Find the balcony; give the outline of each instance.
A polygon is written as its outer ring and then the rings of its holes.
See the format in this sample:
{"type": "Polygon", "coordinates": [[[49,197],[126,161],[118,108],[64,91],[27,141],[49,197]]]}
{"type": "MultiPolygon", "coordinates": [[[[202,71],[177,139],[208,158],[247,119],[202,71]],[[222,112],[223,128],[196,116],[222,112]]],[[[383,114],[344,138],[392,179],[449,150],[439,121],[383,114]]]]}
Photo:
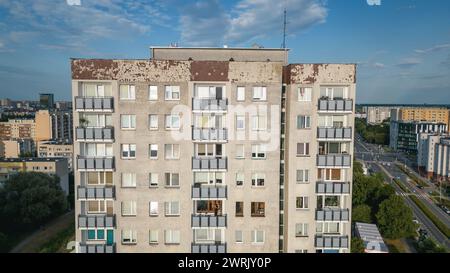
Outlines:
{"type": "Polygon", "coordinates": [[[352,139],[352,128],[331,128],[319,127],[317,130],[317,135],[318,141],[342,140],[347,141],[351,141],[352,139]]]}
{"type": "Polygon", "coordinates": [[[203,227],[226,227],[227,225],[227,216],[225,215],[216,216],[214,215],[197,215],[193,214],[192,217],[192,227],[202,228],[203,227]]]}
{"type": "Polygon", "coordinates": [[[116,252],[116,248],[115,244],[110,245],[102,244],[85,244],[81,243],[78,248],[78,253],[114,253],[116,252]]]}
{"type": "Polygon", "coordinates": [[[204,244],[192,243],[191,248],[191,252],[194,253],[226,253],[226,243],[208,244],[204,244]]]}
{"type": "Polygon", "coordinates": [[[78,195],[77,195],[79,200],[84,199],[90,200],[93,199],[111,199],[115,198],[115,187],[86,187],[78,186],[77,191],[78,195]]]}
{"type": "Polygon", "coordinates": [[[193,126],[192,131],[192,139],[195,141],[215,141],[219,142],[223,141],[227,141],[228,137],[228,130],[225,128],[220,129],[210,128],[194,128],[193,126]]]}
{"type": "Polygon", "coordinates": [[[115,220],[115,216],[97,215],[79,215],[78,218],[78,227],[81,228],[104,228],[115,227],[116,223],[115,220]]]}
{"type": "Polygon", "coordinates": [[[192,169],[195,170],[226,170],[227,168],[227,159],[226,157],[218,158],[207,158],[193,157],[192,160],[192,169]]]}
{"type": "Polygon", "coordinates": [[[210,98],[203,99],[197,98],[193,98],[192,101],[192,107],[193,111],[197,111],[218,112],[223,112],[227,111],[228,104],[228,100],[226,99],[208,99],[210,98]]]}
{"type": "Polygon", "coordinates": [[[91,158],[85,157],[78,157],[77,160],[77,166],[78,170],[85,171],[91,170],[102,171],[114,171],[115,166],[114,157],[95,157],[91,158]]]}
{"type": "Polygon", "coordinates": [[[214,187],[208,186],[199,187],[193,186],[192,189],[192,199],[212,199],[227,198],[227,187],[225,186],[218,186],[214,187]]]}
{"type": "Polygon", "coordinates": [[[333,222],[338,221],[349,221],[350,215],[349,210],[347,209],[324,209],[320,210],[316,210],[316,221],[329,221],[333,222]]]}
{"type": "Polygon", "coordinates": [[[76,130],[76,140],[79,141],[101,142],[110,142],[114,141],[114,129],[113,127],[101,128],[89,128],[77,127],[76,130]]]}
{"type": "Polygon", "coordinates": [[[112,97],[75,97],[75,107],[76,111],[95,111],[108,112],[112,112],[114,108],[114,98],[112,97]]]}
{"type": "Polygon", "coordinates": [[[321,168],[350,168],[351,166],[351,155],[347,154],[330,154],[326,155],[317,155],[317,166],[321,168]]]}
{"type": "Polygon", "coordinates": [[[344,113],[348,112],[349,113],[353,112],[353,100],[351,99],[334,99],[322,98],[324,99],[319,99],[318,106],[318,111],[321,112],[340,112],[344,113]]]}
{"type": "Polygon", "coordinates": [[[316,187],[316,193],[319,194],[350,194],[350,183],[332,182],[317,182],[316,187]]]}
{"type": "Polygon", "coordinates": [[[348,248],[349,246],[348,241],[348,237],[346,236],[316,236],[315,239],[315,247],[320,248],[348,248]]]}

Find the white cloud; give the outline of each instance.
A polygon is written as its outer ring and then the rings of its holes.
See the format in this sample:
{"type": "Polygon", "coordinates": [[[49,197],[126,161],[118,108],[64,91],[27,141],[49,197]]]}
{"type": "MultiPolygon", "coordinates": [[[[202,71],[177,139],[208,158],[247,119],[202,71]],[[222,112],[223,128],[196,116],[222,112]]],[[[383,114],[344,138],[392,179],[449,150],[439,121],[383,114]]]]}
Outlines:
{"type": "Polygon", "coordinates": [[[404,69],[409,69],[418,65],[422,63],[422,61],[420,59],[416,58],[403,58],[398,64],[397,62],[397,67],[404,69]]]}
{"type": "Polygon", "coordinates": [[[67,4],[71,6],[80,6],[81,4],[81,0],[66,0],[67,4]]]}
{"type": "Polygon", "coordinates": [[[435,52],[450,48],[450,43],[446,44],[441,44],[425,49],[416,49],[415,52],[419,54],[423,54],[435,52]]]}

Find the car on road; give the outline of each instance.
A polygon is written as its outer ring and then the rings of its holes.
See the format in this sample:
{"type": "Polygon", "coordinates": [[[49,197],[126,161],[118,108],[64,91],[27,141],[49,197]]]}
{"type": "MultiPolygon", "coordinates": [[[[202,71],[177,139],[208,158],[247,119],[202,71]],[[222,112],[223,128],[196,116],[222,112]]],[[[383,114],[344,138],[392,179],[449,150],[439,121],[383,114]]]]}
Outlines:
{"type": "Polygon", "coordinates": [[[450,211],[447,207],[442,205],[441,208],[446,214],[450,215],[450,211]]]}
{"type": "Polygon", "coordinates": [[[422,229],[419,229],[419,232],[418,232],[420,236],[424,237],[428,237],[428,231],[424,229],[420,228],[422,229]]]}
{"type": "Polygon", "coordinates": [[[423,190],[424,188],[425,187],[421,185],[417,185],[417,189],[418,188],[423,190]]]}

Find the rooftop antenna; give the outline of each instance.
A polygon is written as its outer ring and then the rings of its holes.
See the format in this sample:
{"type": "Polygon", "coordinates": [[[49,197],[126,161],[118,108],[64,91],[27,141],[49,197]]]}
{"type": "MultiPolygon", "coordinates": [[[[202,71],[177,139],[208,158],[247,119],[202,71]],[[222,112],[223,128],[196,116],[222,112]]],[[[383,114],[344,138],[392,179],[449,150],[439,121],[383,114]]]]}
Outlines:
{"type": "Polygon", "coordinates": [[[283,29],[283,39],[282,48],[285,49],[286,49],[286,35],[287,19],[287,12],[286,8],[284,8],[284,12],[283,29]]]}

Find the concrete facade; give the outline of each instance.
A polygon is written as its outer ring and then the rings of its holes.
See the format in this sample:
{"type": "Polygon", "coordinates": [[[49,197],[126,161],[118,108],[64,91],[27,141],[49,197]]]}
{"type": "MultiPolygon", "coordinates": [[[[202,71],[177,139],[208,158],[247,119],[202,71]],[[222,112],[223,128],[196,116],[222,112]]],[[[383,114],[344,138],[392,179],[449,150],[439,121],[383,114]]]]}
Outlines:
{"type": "Polygon", "coordinates": [[[68,166],[69,170],[73,170],[73,144],[53,141],[42,141],[37,143],[37,156],[40,158],[66,158],[68,161],[68,166]]]}
{"type": "Polygon", "coordinates": [[[444,180],[450,180],[450,152],[449,148],[450,144],[450,136],[447,134],[436,134],[422,133],[420,135],[420,139],[418,147],[418,165],[420,168],[426,175],[429,179],[444,180]]]}

